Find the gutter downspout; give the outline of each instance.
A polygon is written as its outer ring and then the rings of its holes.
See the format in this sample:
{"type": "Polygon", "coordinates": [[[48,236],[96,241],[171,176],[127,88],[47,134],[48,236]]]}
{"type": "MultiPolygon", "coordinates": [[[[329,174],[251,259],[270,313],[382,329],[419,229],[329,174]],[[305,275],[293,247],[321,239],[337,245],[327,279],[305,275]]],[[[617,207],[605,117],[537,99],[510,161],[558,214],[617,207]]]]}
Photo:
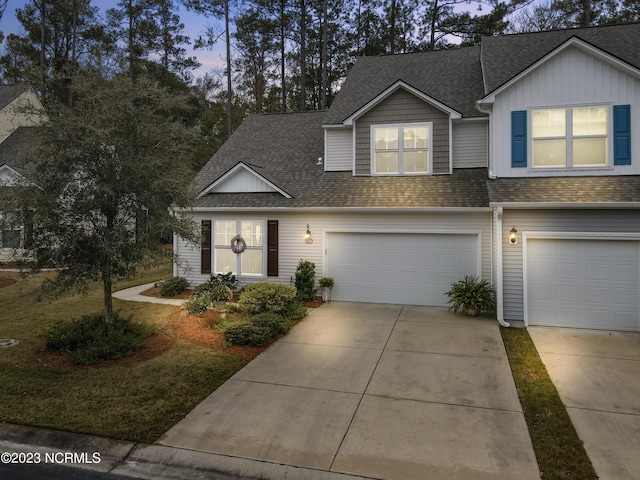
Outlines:
{"type": "Polygon", "coordinates": [[[497,319],[500,325],[506,328],[510,327],[510,324],[504,320],[503,307],[503,276],[502,253],[503,249],[502,238],[502,229],[503,207],[494,208],[493,216],[496,239],[496,257],[495,261],[496,267],[496,311],[497,319]]]}

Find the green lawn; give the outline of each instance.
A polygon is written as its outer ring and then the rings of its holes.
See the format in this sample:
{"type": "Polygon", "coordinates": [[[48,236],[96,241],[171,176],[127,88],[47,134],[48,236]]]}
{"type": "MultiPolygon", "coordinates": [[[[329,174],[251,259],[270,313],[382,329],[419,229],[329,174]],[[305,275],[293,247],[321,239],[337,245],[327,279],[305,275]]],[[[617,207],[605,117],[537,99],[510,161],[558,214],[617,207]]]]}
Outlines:
{"type": "MultiPolygon", "coordinates": [[[[37,288],[43,276],[23,278],[14,273],[0,271],[0,276],[15,278],[18,283],[0,289],[0,338],[17,338],[21,343],[14,347],[0,349],[0,421],[78,432],[148,443],[154,441],[248,361],[179,340],[171,350],[150,360],[106,367],[53,368],[42,365],[34,353],[44,345],[38,334],[54,322],[101,311],[103,302],[100,285],[93,286],[87,295],[70,295],[52,302],[38,301],[37,288]]],[[[145,303],[125,302],[114,299],[114,308],[138,321],[156,325],[160,332],[175,307],[145,303]]],[[[137,278],[117,285],[116,289],[149,282],[171,276],[170,267],[166,265],[146,272],[137,278]]]]}
{"type": "Polygon", "coordinates": [[[514,378],[542,476],[546,480],[597,480],[597,476],[555,387],[550,378],[526,329],[522,328],[500,328],[509,359],[514,378]]]}

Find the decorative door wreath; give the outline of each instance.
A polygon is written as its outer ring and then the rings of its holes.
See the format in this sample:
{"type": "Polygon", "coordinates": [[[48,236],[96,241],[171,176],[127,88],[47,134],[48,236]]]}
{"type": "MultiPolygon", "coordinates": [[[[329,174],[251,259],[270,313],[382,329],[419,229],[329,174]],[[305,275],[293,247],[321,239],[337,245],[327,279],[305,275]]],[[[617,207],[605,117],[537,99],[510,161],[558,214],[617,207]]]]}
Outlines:
{"type": "Polygon", "coordinates": [[[231,243],[231,250],[236,254],[240,254],[244,252],[246,248],[246,243],[244,239],[239,235],[237,235],[232,238],[231,243]]]}

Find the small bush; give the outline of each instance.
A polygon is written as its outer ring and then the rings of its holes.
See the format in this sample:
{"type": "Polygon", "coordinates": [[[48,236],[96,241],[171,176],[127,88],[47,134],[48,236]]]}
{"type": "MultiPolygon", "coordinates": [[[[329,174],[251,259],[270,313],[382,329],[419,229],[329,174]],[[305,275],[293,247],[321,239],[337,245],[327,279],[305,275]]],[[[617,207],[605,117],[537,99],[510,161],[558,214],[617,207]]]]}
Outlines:
{"type": "Polygon", "coordinates": [[[220,284],[213,287],[210,294],[211,301],[214,302],[229,301],[233,296],[233,292],[228,286],[220,284]]]}
{"type": "Polygon", "coordinates": [[[287,318],[282,315],[271,312],[267,312],[250,317],[249,320],[253,324],[268,328],[271,332],[271,336],[287,333],[293,323],[287,318]]]}
{"type": "Polygon", "coordinates": [[[161,296],[166,297],[176,296],[181,294],[185,292],[188,288],[189,284],[187,279],[183,277],[173,277],[164,281],[159,284],[160,294],[161,296]]]}
{"type": "Polygon", "coordinates": [[[296,296],[296,288],[289,286],[280,284],[264,282],[260,282],[246,286],[239,299],[240,308],[244,311],[251,313],[259,313],[267,311],[277,312],[276,313],[284,311],[294,300],[296,296]]]}
{"type": "Polygon", "coordinates": [[[199,285],[194,289],[194,293],[199,293],[203,291],[211,292],[215,287],[220,286],[225,286],[229,288],[232,292],[237,286],[238,282],[235,275],[230,272],[223,274],[211,274],[210,279],[206,282],[199,285]]]}
{"type": "Polygon", "coordinates": [[[185,307],[188,312],[193,315],[200,315],[206,311],[211,304],[211,294],[207,291],[202,291],[199,293],[195,293],[188,298],[185,303],[185,307]]]}
{"type": "Polygon", "coordinates": [[[298,320],[306,316],[307,312],[307,308],[300,302],[295,301],[291,304],[284,310],[282,314],[287,320],[292,321],[298,320]]]}
{"type": "Polygon", "coordinates": [[[256,323],[247,320],[232,324],[225,328],[224,333],[225,341],[232,345],[239,345],[262,346],[266,345],[272,337],[272,332],[270,327],[265,324],[256,323]]]}
{"type": "Polygon", "coordinates": [[[43,333],[46,348],[51,351],[58,351],[69,356],[74,364],[81,365],[87,365],[97,363],[103,360],[116,359],[129,355],[139,348],[146,339],[154,333],[154,327],[132,322],[130,318],[122,318],[116,313],[110,325],[105,322],[103,313],[86,316],[66,323],[58,322],[43,333]]]}
{"type": "Polygon", "coordinates": [[[297,290],[297,298],[302,302],[314,300],[315,292],[315,264],[309,261],[300,260],[295,273],[295,286],[297,290]]]}

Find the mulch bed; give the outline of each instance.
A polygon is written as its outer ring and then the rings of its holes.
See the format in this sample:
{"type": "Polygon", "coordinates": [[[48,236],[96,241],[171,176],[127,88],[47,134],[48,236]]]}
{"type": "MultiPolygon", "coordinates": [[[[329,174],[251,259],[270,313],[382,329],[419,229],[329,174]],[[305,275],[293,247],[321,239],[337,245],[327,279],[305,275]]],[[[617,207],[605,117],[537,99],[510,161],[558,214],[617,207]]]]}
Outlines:
{"type": "Polygon", "coordinates": [[[0,288],[6,287],[14,284],[18,281],[14,280],[16,279],[4,277],[0,277],[0,288]]]}

